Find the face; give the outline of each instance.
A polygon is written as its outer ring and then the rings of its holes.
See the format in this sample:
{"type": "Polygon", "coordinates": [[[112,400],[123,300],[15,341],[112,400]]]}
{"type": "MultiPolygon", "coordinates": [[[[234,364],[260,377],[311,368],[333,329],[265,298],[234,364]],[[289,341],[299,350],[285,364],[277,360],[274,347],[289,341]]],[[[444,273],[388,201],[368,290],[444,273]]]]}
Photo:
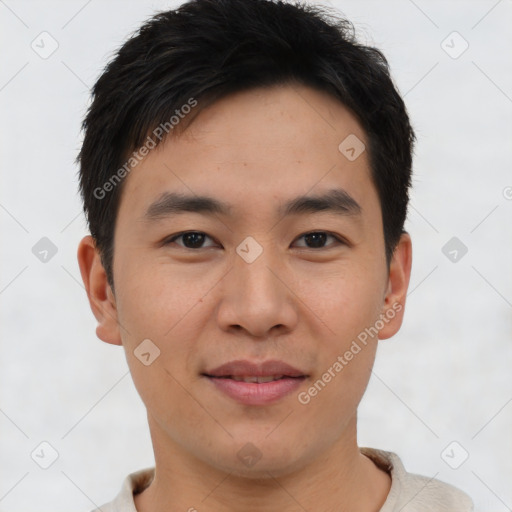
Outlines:
{"type": "Polygon", "coordinates": [[[108,287],[97,253],[93,253],[90,238],[83,241],[79,253],[80,266],[98,323],[97,335],[106,342],[122,344],[137,389],[147,408],[154,448],[167,446],[216,468],[250,476],[287,474],[354,437],[356,410],[369,380],[378,339],[392,336],[400,327],[410,267],[410,239],[404,235],[389,269],[386,265],[381,211],[377,192],[371,180],[368,156],[362,148],[368,139],[354,116],[333,97],[306,87],[283,86],[234,94],[203,110],[186,131],[154,149],[126,178],[116,222],[113,266],[115,298],[108,287]],[[205,196],[214,201],[197,201],[183,210],[173,193],[194,199],[205,196]],[[273,382],[244,382],[239,379],[255,381],[257,376],[273,382]]]}

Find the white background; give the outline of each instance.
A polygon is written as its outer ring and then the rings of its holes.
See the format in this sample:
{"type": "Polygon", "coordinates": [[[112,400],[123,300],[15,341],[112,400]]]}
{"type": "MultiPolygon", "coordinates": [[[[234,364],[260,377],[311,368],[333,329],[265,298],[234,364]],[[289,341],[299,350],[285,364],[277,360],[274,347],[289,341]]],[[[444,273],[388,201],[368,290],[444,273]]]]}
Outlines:
{"type": "MultiPolygon", "coordinates": [[[[418,137],[410,211],[406,227],[413,238],[413,270],[403,329],[392,339],[381,342],[374,373],[360,408],[359,444],[398,452],[408,470],[452,483],[473,496],[477,511],[512,511],[512,199],[512,31],[512,4],[511,0],[451,1],[338,1],[328,2],[354,22],[362,39],[382,49],[390,62],[394,79],[405,100],[418,137]],[[454,264],[441,250],[454,235],[468,247],[468,252],[454,264]],[[468,452],[470,457],[457,469],[450,468],[440,454],[453,441],[460,443],[449,453],[453,462],[468,452]],[[451,34],[457,30],[470,47],[456,59],[446,53],[441,43],[454,54],[463,48],[464,41],[451,34]]],[[[154,11],[175,7],[178,3],[150,1],[0,1],[2,64],[0,72],[1,179],[0,200],[1,253],[0,272],[0,511],[86,511],[114,498],[126,474],[154,464],[144,409],[130,378],[122,348],[101,343],[95,336],[95,322],[83,289],[76,259],[77,242],[87,233],[78,192],[75,160],[81,143],[80,124],[88,102],[89,90],[112,53],[154,11]],[[29,456],[45,440],[60,454],[55,463],[44,471],[29,456]],[[30,45],[45,30],[59,43],[57,51],[43,60],[30,45]],[[35,257],[31,248],[44,236],[56,245],[58,253],[45,264],[35,257]]]]}

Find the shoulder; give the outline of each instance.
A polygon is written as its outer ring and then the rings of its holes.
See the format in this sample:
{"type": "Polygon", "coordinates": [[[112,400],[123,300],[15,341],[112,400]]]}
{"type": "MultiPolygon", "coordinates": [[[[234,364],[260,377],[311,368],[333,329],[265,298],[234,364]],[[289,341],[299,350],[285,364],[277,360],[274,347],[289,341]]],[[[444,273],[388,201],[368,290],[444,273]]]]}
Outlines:
{"type": "Polygon", "coordinates": [[[90,512],[137,512],[135,505],[133,495],[141,492],[150,485],[154,477],[155,468],[148,468],[128,475],[123,482],[121,489],[113,501],[105,504],[99,507],[90,512]]]}
{"type": "Polygon", "coordinates": [[[428,511],[445,512],[473,512],[473,504],[468,495],[461,490],[449,484],[436,479],[410,473],[406,473],[403,482],[403,495],[401,499],[404,512],[428,511]]]}
{"type": "Polygon", "coordinates": [[[373,462],[390,473],[392,480],[392,485],[387,500],[379,512],[391,512],[398,510],[405,512],[474,512],[473,503],[469,496],[461,490],[449,484],[434,478],[407,472],[398,456],[394,453],[368,448],[361,448],[362,453],[373,460],[373,462]]]}

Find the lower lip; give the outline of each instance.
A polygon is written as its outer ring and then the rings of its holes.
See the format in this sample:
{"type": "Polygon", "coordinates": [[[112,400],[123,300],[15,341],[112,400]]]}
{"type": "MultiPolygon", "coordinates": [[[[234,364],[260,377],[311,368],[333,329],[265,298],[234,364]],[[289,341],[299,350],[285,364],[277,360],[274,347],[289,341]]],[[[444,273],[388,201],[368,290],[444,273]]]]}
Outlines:
{"type": "Polygon", "coordinates": [[[290,378],[285,378],[264,383],[250,383],[242,381],[238,381],[228,378],[223,378],[207,377],[219,390],[240,403],[248,405],[265,405],[276,401],[296,390],[300,387],[306,377],[290,378]]]}

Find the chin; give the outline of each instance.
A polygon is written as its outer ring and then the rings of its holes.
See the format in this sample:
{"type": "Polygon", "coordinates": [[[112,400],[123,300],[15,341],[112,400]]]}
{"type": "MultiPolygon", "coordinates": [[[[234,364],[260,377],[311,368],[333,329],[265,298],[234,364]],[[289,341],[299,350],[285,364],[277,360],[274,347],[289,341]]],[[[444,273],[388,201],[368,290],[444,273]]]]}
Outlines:
{"type": "Polygon", "coordinates": [[[301,467],[300,463],[296,460],[265,460],[262,458],[252,466],[248,466],[243,463],[240,463],[238,460],[230,465],[220,468],[221,469],[231,474],[231,476],[253,480],[266,480],[286,476],[292,474],[301,467]]]}
{"type": "Polygon", "coordinates": [[[286,445],[284,440],[279,439],[272,442],[268,442],[248,441],[240,443],[237,442],[237,449],[233,452],[231,448],[228,453],[217,453],[216,460],[210,460],[210,464],[215,466],[221,470],[229,473],[234,476],[249,479],[262,479],[266,480],[273,477],[279,477],[289,475],[304,467],[307,463],[307,457],[302,456],[293,448],[294,444],[287,440],[286,445]]]}

